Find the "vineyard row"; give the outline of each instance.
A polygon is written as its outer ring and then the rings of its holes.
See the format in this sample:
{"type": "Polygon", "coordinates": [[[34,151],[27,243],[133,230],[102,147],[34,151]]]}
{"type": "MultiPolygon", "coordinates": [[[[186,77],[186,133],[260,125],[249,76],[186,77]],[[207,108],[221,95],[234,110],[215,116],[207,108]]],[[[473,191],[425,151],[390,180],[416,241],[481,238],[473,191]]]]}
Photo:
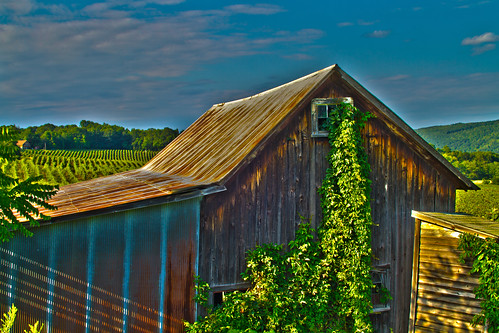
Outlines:
{"type": "Polygon", "coordinates": [[[154,156],[155,152],[145,151],[119,150],[77,151],[51,150],[27,150],[22,152],[21,158],[1,166],[4,173],[10,176],[22,179],[26,179],[30,176],[42,176],[42,183],[64,185],[139,168],[154,156]]]}

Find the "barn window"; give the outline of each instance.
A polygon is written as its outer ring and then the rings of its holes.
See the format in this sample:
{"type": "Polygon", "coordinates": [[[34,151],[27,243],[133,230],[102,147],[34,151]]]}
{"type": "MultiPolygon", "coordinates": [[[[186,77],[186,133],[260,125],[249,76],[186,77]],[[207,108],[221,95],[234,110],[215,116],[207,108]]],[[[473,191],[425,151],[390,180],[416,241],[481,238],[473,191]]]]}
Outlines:
{"type": "Polygon", "coordinates": [[[328,119],[330,114],[335,111],[338,104],[344,103],[348,103],[353,105],[353,99],[349,97],[342,98],[317,98],[312,100],[311,110],[312,120],[312,137],[328,137],[328,132],[325,128],[328,119]]]}
{"type": "Polygon", "coordinates": [[[388,289],[389,285],[389,265],[384,265],[382,266],[376,266],[371,269],[371,275],[373,284],[372,295],[373,308],[372,313],[380,313],[385,312],[390,310],[390,302],[391,297],[388,289]]]}
{"type": "Polygon", "coordinates": [[[239,284],[227,285],[221,285],[213,287],[212,288],[212,305],[216,307],[221,305],[224,303],[226,295],[231,292],[237,291],[240,292],[245,292],[249,289],[250,285],[247,283],[237,283],[239,284]]]}

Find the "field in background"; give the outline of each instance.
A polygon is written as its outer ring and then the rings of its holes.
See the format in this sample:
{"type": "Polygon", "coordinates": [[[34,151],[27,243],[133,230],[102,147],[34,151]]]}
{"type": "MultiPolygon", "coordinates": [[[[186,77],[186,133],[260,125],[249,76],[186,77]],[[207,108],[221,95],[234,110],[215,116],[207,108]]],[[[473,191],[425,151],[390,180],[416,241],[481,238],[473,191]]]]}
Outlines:
{"type": "Polygon", "coordinates": [[[487,184],[482,184],[477,182],[477,185],[482,189],[477,191],[468,191],[458,190],[456,194],[456,212],[460,212],[482,217],[495,221],[499,221],[499,185],[487,184]]]}
{"type": "Polygon", "coordinates": [[[150,151],[124,150],[24,150],[21,154],[21,158],[8,164],[1,165],[2,170],[8,175],[25,180],[29,176],[42,176],[44,183],[53,184],[64,185],[130,170],[136,169],[141,167],[153,157],[158,152],[150,151]]]}

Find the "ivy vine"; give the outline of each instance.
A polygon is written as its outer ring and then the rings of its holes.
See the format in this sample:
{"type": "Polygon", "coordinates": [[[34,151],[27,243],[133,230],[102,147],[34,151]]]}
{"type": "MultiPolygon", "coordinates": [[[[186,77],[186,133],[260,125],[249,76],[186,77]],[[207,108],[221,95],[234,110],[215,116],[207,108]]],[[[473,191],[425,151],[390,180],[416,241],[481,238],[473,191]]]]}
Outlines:
{"type": "Polygon", "coordinates": [[[340,328],[345,331],[367,332],[372,330],[369,315],[372,308],[371,300],[372,280],[370,273],[372,252],[371,247],[371,229],[372,223],[370,203],[370,186],[371,182],[369,178],[370,168],[361,135],[361,130],[370,114],[363,114],[356,108],[349,104],[342,103],[330,117],[328,124],[329,138],[331,149],[328,158],[330,166],[327,171],[323,184],[319,191],[322,199],[323,220],[319,232],[322,249],[325,255],[325,261],[330,264],[331,276],[336,282],[336,291],[334,295],[335,307],[338,311],[340,328]]]}
{"type": "Polygon", "coordinates": [[[479,284],[474,290],[475,296],[481,300],[481,312],[473,317],[472,324],[474,326],[478,324],[488,326],[488,332],[493,333],[499,332],[499,245],[496,239],[489,238],[483,239],[471,234],[465,233],[460,235],[459,245],[458,248],[462,250],[461,259],[463,261],[467,258],[471,258],[473,262],[471,273],[479,273],[479,284]]]}
{"type": "MultiPolygon", "coordinates": [[[[369,167],[360,132],[367,119],[365,115],[349,104],[339,104],[331,114],[327,125],[331,150],[328,158],[330,166],[319,192],[322,199],[323,220],[317,234],[308,221],[302,221],[293,240],[286,246],[269,244],[258,246],[247,254],[247,268],[242,277],[251,283],[251,288],[245,292],[234,292],[225,296],[223,304],[215,309],[207,307],[208,315],[193,323],[185,323],[187,332],[269,332],[373,332],[369,316],[372,308],[371,299],[372,282],[370,273],[371,265],[371,225],[369,167]]],[[[209,285],[198,280],[196,301],[206,305],[209,285]]]]}

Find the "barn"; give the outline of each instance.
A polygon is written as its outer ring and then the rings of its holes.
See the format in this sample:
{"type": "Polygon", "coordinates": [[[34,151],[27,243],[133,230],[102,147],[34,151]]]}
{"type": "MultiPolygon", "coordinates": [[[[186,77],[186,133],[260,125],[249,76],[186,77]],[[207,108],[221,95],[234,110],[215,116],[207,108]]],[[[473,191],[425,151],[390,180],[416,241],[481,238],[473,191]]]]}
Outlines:
{"type": "Polygon", "coordinates": [[[292,239],[302,216],[309,217],[316,228],[321,218],[320,199],[316,193],[326,172],[329,147],[326,133],[320,130],[320,123],[330,106],[341,101],[352,102],[358,109],[374,114],[362,132],[371,167],[374,265],[373,272],[391,293],[393,300],[386,304],[376,305],[372,318],[375,326],[380,332],[405,332],[409,323],[414,231],[411,210],[454,212],[456,189],[478,189],[475,185],[460,173],[395,114],[338,66],[334,65],[291,82],[244,99],[214,105],[142,168],[63,187],[50,201],[59,210],[47,212],[53,218],[36,229],[32,239],[17,238],[1,246],[0,308],[3,312],[11,302],[19,307],[23,322],[43,321],[51,332],[82,331],[181,332],[183,320],[195,320],[198,310],[193,302],[193,275],[199,275],[212,286],[212,298],[216,301],[223,292],[247,288],[241,277],[245,264],[245,252],[258,244],[269,243],[283,244],[292,239]]]}
{"type": "Polygon", "coordinates": [[[477,299],[474,290],[478,285],[478,274],[471,274],[472,262],[468,260],[462,263],[460,259],[462,251],[458,247],[460,234],[467,233],[484,238],[499,239],[499,223],[473,216],[447,213],[414,211],[412,215],[415,219],[414,258],[409,332],[486,332],[487,328],[481,325],[471,326],[472,318],[481,312],[481,300],[477,299]]]}

